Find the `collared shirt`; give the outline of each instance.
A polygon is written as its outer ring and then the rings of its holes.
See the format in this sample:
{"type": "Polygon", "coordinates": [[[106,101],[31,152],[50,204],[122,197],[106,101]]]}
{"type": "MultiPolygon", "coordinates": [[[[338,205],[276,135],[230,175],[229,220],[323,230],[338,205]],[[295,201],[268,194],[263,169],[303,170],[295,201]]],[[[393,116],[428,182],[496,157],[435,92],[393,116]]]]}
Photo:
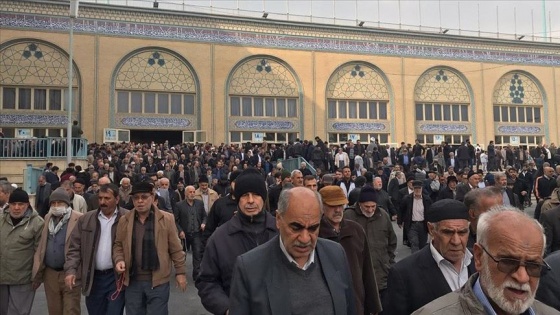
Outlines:
{"type": "Polygon", "coordinates": [[[115,222],[117,215],[117,209],[115,209],[110,218],[105,216],[102,211],[99,211],[98,218],[100,225],[100,229],[99,240],[97,246],[97,250],[95,258],[95,269],[100,270],[113,269],[112,256],[112,227],[115,222]]]}
{"type": "Polygon", "coordinates": [[[289,262],[294,264],[299,268],[303,270],[307,270],[314,262],[315,253],[315,249],[313,249],[307,261],[302,268],[300,268],[296,261],[293,258],[287,251],[284,245],[281,237],[279,235],[280,247],[281,249],[284,254],[285,255],[289,262]]]}
{"type": "MultiPolygon", "coordinates": [[[[476,297],[483,306],[484,309],[486,314],[491,315],[497,315],[497,314],[494,310],[490,302],[482,290],[480,283],[480,278],[478,278],[473,287],[473,291],[476,297]]],[[[530,306],[522,315],[536,315],[534,310],[530,306]]]]}
{"type": "Polygon", "coordinates": [[[461,266],[460,272],[457,272],[454,266],[451,262],[447,260],[437,251],[432,242],[430,242],[430,249],[432,256],[437,264],[442,273],[446,280],[452,291],[455,291],[462,287],[468,280],[469,276],[467,267],[471,264],[471,260],[473,256],[469,250],[465,249],[465,254],[461,266]]]}
{"type": "Polygon", "coordinates": [[[424,211],[423,198],[421,197],[416,198],[418,197],[413,196],[413,203],[412,216],[412,220],[413,222],[420,221],[418,222],[424,221],[424,211]]]}
{"type": "Polygon", "coordinates": [[[206,193],[202,192],[201,193],[202,198],[204,205],[205,210],[208,214],[209,210],[209,206],[208,208],[209,201],[209,197],[208,190],[206,193]]]}
{"type": "Polygon", "coordinates": [[[503,203],[503,204],[507,206],[511,206],[510,200],[508,194],[507,195],[506,189],[502,189],[503,203]]]}

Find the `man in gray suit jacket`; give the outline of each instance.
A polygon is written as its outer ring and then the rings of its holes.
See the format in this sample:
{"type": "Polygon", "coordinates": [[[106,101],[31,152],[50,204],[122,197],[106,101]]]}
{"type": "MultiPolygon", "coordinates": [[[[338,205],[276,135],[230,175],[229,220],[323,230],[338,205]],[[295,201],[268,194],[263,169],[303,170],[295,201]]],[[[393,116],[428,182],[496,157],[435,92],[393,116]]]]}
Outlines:
{"type": "Polygon", "coordinates": [[[282,191],[280,196],[276,218],[276,224],[281,237],[275,237],[268,242],[238,257],[233,274],[230,295],[230,306],[229,315],[270,315],[297,314],[322,315],[326,314],[345,315],[356,315],[351,275],[345,253],[340,244],[324,239],[318,239],[322,210],[322,202],[319,194],[303,186],[282,191]]]}

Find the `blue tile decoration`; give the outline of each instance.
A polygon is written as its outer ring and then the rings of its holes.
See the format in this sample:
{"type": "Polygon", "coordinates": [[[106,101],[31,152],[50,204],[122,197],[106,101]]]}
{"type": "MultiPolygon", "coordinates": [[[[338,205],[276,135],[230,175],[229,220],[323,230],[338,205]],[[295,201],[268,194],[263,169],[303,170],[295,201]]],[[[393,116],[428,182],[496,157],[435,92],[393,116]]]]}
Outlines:
{"type": "Polygon", "coordinates": [[[362,131],[383,131],[387,129],[386,125],[382,123],[364,123],[338,122],[332,124],[332,128],[335,130],[340,131],[353,131],[357,130],[362,131]]]}
{"type": "Polygon", "coordinates": [[[136,127],[152,127],[175,128],[183,128],[191,126],[192,122],[188,119],[176,118],[152,117],[126,117],[121,119],[121,123],[123,126],[136,127]]]}
{"type": "Polygon", "coordinates": [[[45,126],[45,125],[52,126],[66,126],[68,121],[66,116],[58,115],[46,115],[24,114],[2,114],[0,117],[0,124],[4,125],[10,125],[45,126]]]}
{"type": "Polygon", "coordinates": [[[250,120],[239,120],[234,123],[235,127],[240,129],[263,130],[289,130],[294,128],[294,123],[290,121],[272,121],[250,120]]]}
{"type": "Polygon", "coordinates": [[[499,126],[497,129],[499,133],[506,134],[540,134],[543,132],[542,131],[541,127],[533,126],[499,126]]]}
{"type": "MultiPolygon", "coordinates": [[[[560,55],[538,53],[494,50],[465,47],[448,47],[401,43],[379,42],[372,40],[354,40],[347,38],[326,38],[280,34],[270,34],[236,30],[225,30],[184,26],[177,26],[92,19],[76,19],[74,27],[76,32],[112,35],[147,37],[151,38],[219,43],[260,47],[308,50],[351,52],[367,54],[398,56],[407,56],[442,59],[468,60],[480,62],[488,61],[497,62],[540,65],[560,65],[560,55]]],[[[65,31],[69,30],[69,18],[58,16],[46,16],[23,13],[8,13],[4,12],[0,18],[0,27],[5,27],[40,30],[65,31]]]]}
{"type": "Polygon", "coordinates": [[[511,80],[510,90],[511,102],[514,104],[523,104],[524,93],[524,89],[522,80],[518,74],[514,74],[511,80]]]}
{"type": "Polygon", "coordinates": [[[419,127],[418,127],[421,132],[427,132],[432,133],[436,132],[447,133],[465,133],[469,131],[469,127],[467,125],[461,124],[419,124],[419,127]]]}

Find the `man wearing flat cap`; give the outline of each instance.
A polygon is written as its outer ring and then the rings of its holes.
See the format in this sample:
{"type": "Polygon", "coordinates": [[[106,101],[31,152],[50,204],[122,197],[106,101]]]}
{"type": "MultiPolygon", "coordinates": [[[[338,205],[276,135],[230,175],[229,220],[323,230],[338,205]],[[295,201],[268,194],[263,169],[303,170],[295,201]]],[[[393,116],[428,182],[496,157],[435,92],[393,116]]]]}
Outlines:
{"type": "Polygon", "coordinates": [[[453,176],[448,176],[446,181],[447,183],[446,187],[440,190],[436,201],[438,201],[444,199],[456,199],[457,190],[457,186],[458,182],[457,177],[453,176]]]}
{"type": "Polygon", "coordinates": [[[135,207],[119,219],[113,250],[113,260],[116,272],[120,274],[124,273],[125,297],[125,309],[127,314],[168,314],[168,303],[170,291],[170,281],[171,265],[173,264],[175,270],[177,286],[184,292],[187,285],[186,275],[185,256],[179,237],[173,214],[160,210],[154,206],[155,193],[153,184],[149,182],[142,182],[133,186],[130,196],[135,207]]]}
{"type": "Polygon", "coordinates": [[[397,243],[397,238],[392,225],[388,212],[379,206],[379,192],[368,186],[362,188],[358,201],[355,206],[348,207],[345,211],[344,215],[346,219],[357,222],[365,231],[369,246],[370,256],[372,260],[377,283],[378,291],[382,299],[387,287],[387,278],[390,268],[395,262],[397,243]]]}
{"type": "Polygon", "coordinates": [[[427,239],[427,228],[425,222],[425,214],[429,209],[432,204],[431,200],[427,195],[423,194],[423,181],[414,180],[412,183],[413,188],[413,192],[404,197],[400,204],[398,217],[397,218],[397,224],[407,232],[408,241],[410,244],[411,252],[414,253],[426,245],[427,239]]]}
{"type": "Polygon", "coordinates": [[[457,189],[456,197],[455,199],[462,202],[464,201],[464,196],[471,190],[479,188],[480,175],[472,170],[468,172],[467,179],[467,183],[458,186],[457,189]]]}
{"type": "Polygon", "coordinates": [[[224,315],[229,309],[229,301],[231,278],[236,257],[266,242],[277,235],[277,231],[275,218],[265,209],[265,202],[267,198],[267,190],[264,178],[260,172],[253,168],[248,168],[236,177],[233,193],[237,206],[237,213],[227,222],[215,230],[208,240],[203,256],[199,274],[196,280],[196,286],[202,303],[206,310],[213,314],[224,315]]]}
{"type": "Polygon", "coordinates": [[[467,281],[469,276],[475,272],[471,251],[466,248],[469,232],[468,209],[462,202],[450,199],[443,199],[433,204],[425,213],[425,217],[431,238],[430,244],[419,251],[405,258],[394,265],[389,272],[387,293],[383,301],[383,307],[385,314],[398,315],[407,315],[424,305],[446,294],[462,287],[467,281]]]}
{"type": "MultiPolygon", "coordinates": [[[[357,314],[375,314],[381,312],[381,305],[376,278],[373,265],[372,252],[366,234],[361,226],[356,222],[349,220],[343,218],[344,212],[344,206],[348,201],[341,187],[337,186],[327,186],[322,188],[319,192],[322,198],[324,210],[319,231],[319,237],[331,240],[341,244],[345,251],[352,275],[353,285],[357,314]]],[[[367,186],[362,189],[368,189],[373,190],[367,186]]]]}

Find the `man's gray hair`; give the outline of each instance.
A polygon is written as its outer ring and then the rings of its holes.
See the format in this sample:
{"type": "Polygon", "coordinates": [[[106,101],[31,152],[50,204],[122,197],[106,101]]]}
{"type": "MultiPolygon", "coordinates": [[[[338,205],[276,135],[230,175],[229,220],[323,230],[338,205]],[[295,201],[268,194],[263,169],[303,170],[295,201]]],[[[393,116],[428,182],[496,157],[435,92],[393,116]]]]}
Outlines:
{"type": "MultiPolygon", "coordinates": [[[[278,202],[277,214],[283,215],[286,211],[288,209],[289,205],[290,198],[292,194],[292,190],[291,188],[289,189],[283,189],[280,194],[278,202]]],[[[310,190],[314,195],[318,202],[321,215],[323,214],[323,204],[321,196],[318,192],[310,190]]]]}
{"type": "Polygon", "coordinates": [[[495,180],[496,182],[503,177],[506,177],[506,173],[502,172],[498,172],[494,174],[495,180]]]}
{"type": "Polygon", "coordinates": [[[507,212],[509,217],[515,217],[519,221],[524,220],[532,223],[539,231],[542,235],[543,239],[543,243],[542,254],[544,254],[546,246],[546,237],[544,233],[544,229],[540,223],[515,207],[502,205],[498,205],[493,207],[488,211],[482,214],[479,219],[477,227],[477,242],[486,247],[488,246],[488,238],[492,232],[491,225],[494,224],[498,224],[498,222],[495,222],[497,216],[502,213],[507,212]]]}
{"type": "Polygon", "coordinates": [[[489,198],[493,198],[502,197],[502,192],[500,188],[493,186],[478,189],[474,189],[470,191],[465,195],[464,199],[464,203],[469,210],[475,210],[481,208],[480,204],[483,199],[489,198]]]}
{"type": "Polygon", "coordinates": [[[0,180],[0,191],[1,191],[6,194],[11,194],[14,189],[14,187],[7,181],[2,180],[1,182],[0,180]]]}
{"type": "Polygon", "coordinates": [[[301,174],[302,172],[298,169],[294,170],[291,172],[291,177],[292,177],[299,173],[301,174]]]}

